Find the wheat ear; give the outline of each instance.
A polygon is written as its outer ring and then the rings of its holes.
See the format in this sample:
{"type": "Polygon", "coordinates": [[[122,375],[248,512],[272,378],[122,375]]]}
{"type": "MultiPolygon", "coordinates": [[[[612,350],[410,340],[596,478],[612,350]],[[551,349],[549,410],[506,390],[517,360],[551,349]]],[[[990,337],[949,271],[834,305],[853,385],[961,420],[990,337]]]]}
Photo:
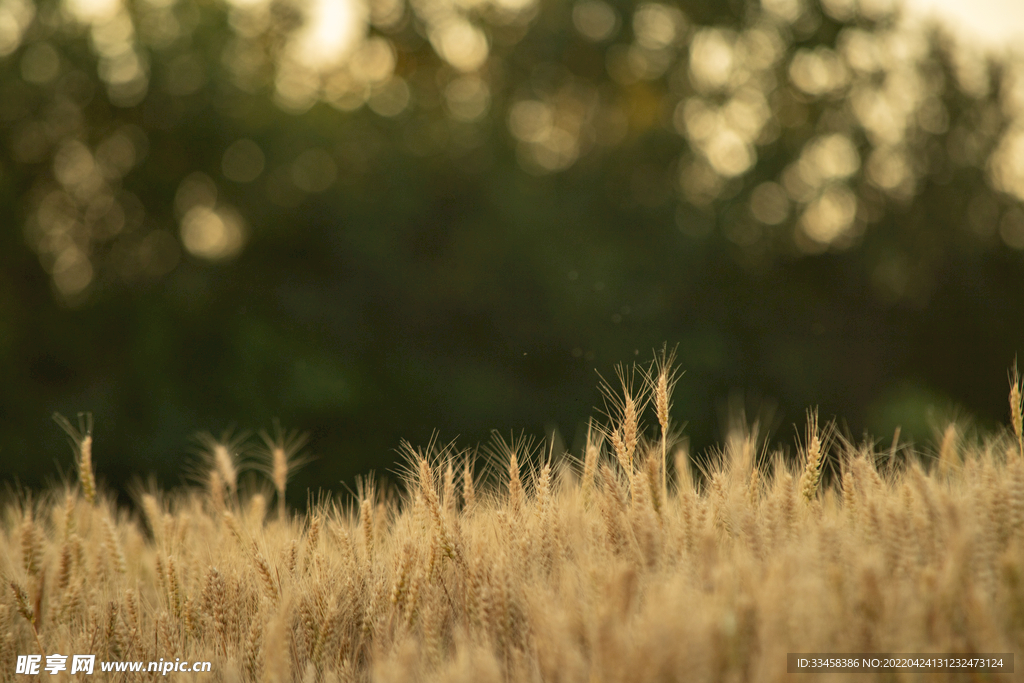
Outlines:
{"type": "Polygon", "coordinates": [[[520,471],[516,447],[513,443],[509,450],[509,462],[508,466],[509,478],[508,486],[509,494],[509,504],[513,514],[518,514],[522,507],[525,495],[520,476],[520,471]]]}
{"type": "Polygon", "coordinates": [[[237,504],[237,491],[239,467],[239,453],[248,436],[246,431],[232,437],[230,428],[223,432],[219,439],[208,432],[199,433],[194,437],[201,447],[195,452],[205,461],[206,470],[199,473],[209,490],[214,511],[219,515],[224,509],[223,489],[226,487],[233,505],[237,504]]]}
{"type": "Polygon", "coordinates": [[[434,484],[433,472],[426,458],[421,458],[419,464],[419,476],[420,492],[434,526],[436,539],[445,555],[461,565],[463,559],[460,550],[449,532],[445,523],[440,504],[434,484]]]}
{"type": "Polygon", "coordinates": [[[370,500],[364,498],[361,503],[360,508],[360,524],[362,531],[365,555],[365,561],[368,568],[372,568],[374,549],[374,532],[373,507],[370,500]]]}
{"type": "Polygon", "coordinates": [[[463,490],[464,512],[468,514],[475,510],[476,496],[473,478],[473,465],[468,455],[464,463],[463,476],[463,490]]]}
{"type": "Polygon", "coordinates": [[[1022,405],[1022,391],[1024,391],[1024,381],[1019,374],[1016,359],[1015,361],[1010,379],[1011,385],[1009,399],[1011,414],[1011,421],[1014,432],[1017,438],[1018,448],[1019,455],[1024,458],[1024,405],[1022,405]]]}
{"type": "Polygon", "coordinates": [[[649,391],[654,398],[656,413],[660,428],[661,472],[661,495],[663,500],[667,500],[667,452],[670,423],[671,397],[675,385],[679,378],[679,374],[673,366],[675,361],[676,348],[669,352],[665,343],[660,353],[655,355],[650,371],[646,375],[646,380],[649,387],[649,391]]]}
{"type": "Polygon", "coordinates": [[[585,501],[589,500],[590,493],[594,485],[594,480],[600,453],[601,446],[600,441],[594,439],[593,424],[591,420],[588,426],[584,457],[583,469],[581,486],[583,499],[585,501]]]}
{"type": "Polygon", "coordinates": [[[29,622],[32,627],[35,640],[40,653],[46,655],[41,643],[38,632],[38,620],[36,614],[29,605],[29,597],[24,588],[13,580],[10,580],[9,583],[15,603],[15,607],[18,613],[29,622]]]}
{"type": "Polygon", "coordinates": [[[75,428],[68,419],[58,413],[54,413],[53,418],[69,436],[72,440],[72,445],[76,453],[76,464],[78,472],[79,481],[86,499],[90,505],[94,503],[96,495],[96,483],[92,463],[92,439],[93,419],[91,413],[78,413],[79,429],[75,428]]]}
{"type": "Polygon", "coordinates": [[[266,447],[260,450],[261,468],[271,480],[276,490],[278,499],[278,519],[283,520],[286,514],[285,492],[288,479],[291,474],[310,460],[309,456],[299,455],[299,451],[308,443],[308,435],[300,432],[282,430],[279,421],[274,420],[274,433],[273,437],[265,431],[260,431],[259,435],[266,447]]]}
{"type": "Polygon", "coordinates": [[[938,470],[943,475],[947,475],[959,462],[958,448],[959,436],[957,428],[954,423],[950,423],[944,431],[939,453],[938,470]]]}
{"type": "Polygon", "coordinates": [[[808,411],[808,420],[805,445],[806,453],[806,461],[804,471],[800,483],[801,491],[806,501],[810,503],[816,495],[821,475],[821,467],[825,450],[818,426],[818,412],[814,411],[808,411]]]}
{"type": "Polygon", "coordinates": [[[621,441],[622,451],[620,455],[620,461],[624,461],[623,466],[629,476],[631,484],[634,477],[634,470],[633,459],[636,447],[638,428],[638,414],[636,403],[629,389],[624,387],[624,407],[621,428],[621,441]]]}
{"type": "Polygon", "coordinates": [[[639,415],[643,408],[638,402],[633,390],[635,368],[627,371],[623,366],[616,366],[616,372],[621,389],[621,394],[602,378],[601,390],[605,397],[607,414],[611,422],[605,433],[611,445],[620,466],[625,472],[632,489],[635,471],[633,460],[641,428],[639,421],[639,415]]]}

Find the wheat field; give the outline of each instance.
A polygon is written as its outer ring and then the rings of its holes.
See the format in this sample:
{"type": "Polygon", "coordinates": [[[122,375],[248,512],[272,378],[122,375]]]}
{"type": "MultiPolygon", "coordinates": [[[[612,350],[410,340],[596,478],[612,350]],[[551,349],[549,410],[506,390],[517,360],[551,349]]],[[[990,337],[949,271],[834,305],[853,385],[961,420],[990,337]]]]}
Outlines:
{"type": "MultiPolygon", "coordinates": [[[[977,438],[950,424],[934,449],[879,449],[872,443],[855,444],[810,412],[793,460],[767,443],[754,426],[734,429],[722,447],[694,464],[671,420],[671,391],[679,376],[664,351],[650,365],[621,371],[615,386],[605,384],[606,410],[588,434],[585,451],[573,457],[523,438],[498,439],[480,455],[435,442],[419,449],[405,443],[402,487],[382,488],[369,476],[346,503],[321,496],[300,513],[284,507],[288,475],[301,463],[303,438],[281,430],[263,436],[259,452],[237,439],[202,436],[205,457],[192,490],[166,492],[140,485],[134,510],[120,508],[97,486],[91,424],[57,419],[73,439],[78,481],[46,492],[8,492],[0,528],[0,680],[31,680],[15,672],[19,656],[85,653],[102,660],[210,661],[210,673],[170,672],[170,680],[299,682],[370,681],[560,682],[723,681],[941,681],[1014,680],[1014,674],[787,673],[787,653],[1013,653],[1024,644],[1024,437],[1020,377],[1011,375],[1009,428],[977,438]],[[244,476],[253,456],[263,477],[244,476]]],[[[101,673],[90,676],[40,673],[38,680],[157,680],[157,673],[101,673]]]]}

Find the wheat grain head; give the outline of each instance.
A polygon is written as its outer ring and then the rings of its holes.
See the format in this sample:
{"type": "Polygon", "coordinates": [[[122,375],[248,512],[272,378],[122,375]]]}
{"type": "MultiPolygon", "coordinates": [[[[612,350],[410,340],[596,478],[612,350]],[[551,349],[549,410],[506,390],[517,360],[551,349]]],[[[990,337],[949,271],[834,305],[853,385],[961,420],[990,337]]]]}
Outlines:
{"type": "Polygon", "coordinates": [[[1024,380],[1019,374],[1016,359],[1010,375],[1010,381],[1011,387],[1009,396],[1009,400],[1011,415],[1011,424],[1018,443],[1018,451],[1021,457],[1024,457],[1024,399],[1022,399],[1022,392],[1024,392],[1024,380]]]}
{"type": "Polygon", "coordinates": [[[311,456],[299,454],[308,441],[308,434],[295,431],[284,431],[276,418],[273,422],[274,430],[272,435],[262,429],[258,434],[263,442],[263,447],[257,450],[258,467],[272,482],[277,493],[278,519],[284,521],[286,514],[285,493],[288,479],[299,468],[310,462],[311,456]]]}
{"type": "Polygon", "coordinates": [[[76,454],[76,465],[80,484],[87,501],[91,506],[95,501],[96,495],[96,482],[92,464],[93,418],[91,413],[78,413],[79,428],[75,428],[68,419],[58,413],[54,413],[53,418],[72,440],[72,446],[76,454]]]}

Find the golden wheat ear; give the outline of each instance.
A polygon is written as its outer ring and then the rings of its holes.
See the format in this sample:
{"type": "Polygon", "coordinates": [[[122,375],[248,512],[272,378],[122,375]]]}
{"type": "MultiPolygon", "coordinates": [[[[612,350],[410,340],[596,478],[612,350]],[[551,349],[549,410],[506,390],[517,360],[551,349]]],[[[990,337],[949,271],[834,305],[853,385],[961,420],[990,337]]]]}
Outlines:
{"type": "Polygon", "coordinates": [[[257,467],[273,482],[278,498],[278,518],[284,520],[286,511],[285,494],[288,478],[297,470],[312,460],[311,456],[299,453],[308,442],[310,435],[294,430],[283,430],[279,422],[276,418],[273,422],[274,430],[273,436],[264,430],[258,433],[265,446],[255,451],[259,460],[257,467]]]}
{"type": "Polygon", "coordinates": [[[603,435],[611,445],[619,465],[626,474],[632,487],[635,468],[634,457],[643,432],[640,416],[645,409],[649,396],[645,386],[635,390],[637,368],[618,365],[615,369],[622,394],[599,374],[601,381],[599,388],[605,399],[605,414],[610,422],[603,429],[603,435]]]}
{"type": "Polygon", "coordinates": [[[77,430],[66,417],[58,413],[54,413],[53,419],[70,437],[76,457],[76,465],[79,481],[86,499],[90,504],[94,504],[96,493],[96,483],[92,463],[92,442],[93,418],[91,413],[78,413],[79,426],[77,430]]]}
{"type": "Polygon", "coordinates": [[[1016,358],[1010,376],[1010,381],[1011,387],[1009,397],[1011,416],[1011,422],[1014,433],[1017,439],[1018,451],[1022,458],[1024,455],[1024,405],[1022,405],[1022,393],[1024,393],[1024,383],[1018,371],[1016,358]]]}
{"type": "Polygon", "coordinates": [[[667,454],[669,446],[671,422],[672,392],[684,371],[675,366],[677,347],[669,351],[666,342],[662,348],[660,354],[656,353],[650,367],[641,371],[648,396],[654,401],[657,419],[660,427],[661,483],[661,496],[667,500],[667,454]]]}
{"type": "Polygon", "coordinates": [[[829,454],[835,434],[835,421],[831,420],[823,426],[819,427],[818,409],[807,410],[807,423],[804,441],[800,449],[804,455],[804,462],[803,471],[799,481],[801,493],[808,504],[812,503],[817,496],[819,484],[821,480],[825,462],[829,454]]]}
{"type": "Polygon", "coordinates": [[[195,438],[199,445],[195,452],[202,459],[202,464],[195,468],[194,477],[198,482],[207,487],[215,509],[218,513],[224,510],[224,489],[226,488],[233,505],[237,501],[238,481],[241,456],[250,433],[245,431],[232,435],[233,428],[229,427],[218,439],[208,432],[198,433],[195,438]]]}

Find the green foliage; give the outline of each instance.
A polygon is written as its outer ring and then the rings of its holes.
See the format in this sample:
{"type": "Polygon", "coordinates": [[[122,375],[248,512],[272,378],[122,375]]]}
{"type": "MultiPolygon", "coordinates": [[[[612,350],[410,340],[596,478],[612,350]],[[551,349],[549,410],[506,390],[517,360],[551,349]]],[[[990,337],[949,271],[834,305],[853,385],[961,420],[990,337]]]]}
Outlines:
{"type": "Polygon", "coordinates": [[[1017,305],[1024,242],[1021,65],[974,52],[941,35],[906,29],[896,15],[854,2],[491,2],[210,2],[3,0],[0,4],[0,207],[8,229],[0,232],[0,362],[9,369],[0,396],[0,459],[13,458],[18,476],[41,477],[21,453],[60,453],[58,439],[39,443],[48,414],[89,409],[110,432],[115,462],[143,462],[173,477],[166,460],[185,450],[180,435],[237,421],[255,427],[275,418],[314,432],[314,446],[326,456],[307,475],[331,486],[389,453],[401,437],[426,438],[436,426],[476,442],[495,427],[540,430],[559,424],[570,440],[597,397],[590,389],[593,366],[676,339],[687,375],[676,411],[699,425],[696,443],[711,443],[716,400],[738,385],[772,398],[793,416],[811,401],[849,417],[853,431],[886,429],[865,408],[907,381],[955,398],[989,422],[1005,415],[978,377],[993,377],[1024,337],[1017,305]]]}

